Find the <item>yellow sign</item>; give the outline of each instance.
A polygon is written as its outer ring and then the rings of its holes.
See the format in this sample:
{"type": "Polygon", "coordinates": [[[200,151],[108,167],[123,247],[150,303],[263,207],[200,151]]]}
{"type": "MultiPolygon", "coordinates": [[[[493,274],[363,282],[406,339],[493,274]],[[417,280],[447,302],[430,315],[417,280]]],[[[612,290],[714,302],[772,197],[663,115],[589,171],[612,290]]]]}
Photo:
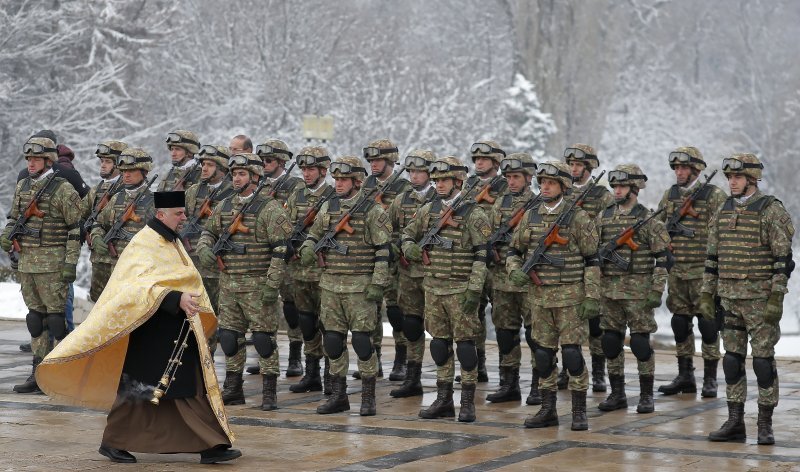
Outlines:
{"type": "Polygon", "coordinates": [[[334,121],[332,116],[328,115],[323,116],[313,115],[303,115],[303,137],[308,140],[316,139],[323,141],[329,141],[333,139],[334,133],[334,121]]]}

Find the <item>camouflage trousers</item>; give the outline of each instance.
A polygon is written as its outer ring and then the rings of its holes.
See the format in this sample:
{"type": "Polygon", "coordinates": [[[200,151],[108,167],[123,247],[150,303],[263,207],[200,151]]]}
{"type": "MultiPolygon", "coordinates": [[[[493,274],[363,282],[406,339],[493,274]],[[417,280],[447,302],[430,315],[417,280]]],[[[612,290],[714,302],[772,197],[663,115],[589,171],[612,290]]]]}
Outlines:
{"type": "MultiPolygon", "coordinates": [[[[36,273],[28,273],[18,272],[17,276],[20,283],[23,299],[29,311],[34,311],[44,314],[64,314],[68,288],[67,284],[62,281],[60,272],[36,273]]],[[[49,332],[45,322],[45,329],[39,336],[31,338],[32,353],[34,357],[43,358],[50,352],[49,332]]]]}
{"type": "MultiPolygon", "coordinates": [[[[390,283],[386,288],[384,294],[384,301],[387,309],[391,306],[398,307],[398,279],[397,268],[394,264],[390,266],[390,283]]],[[[382,345],[383,331],[382,311],[379,309],[376,314],[377,318],[377,323],[375,328],[372,333],[372,340],[375,348],[380,349],[382,345]]],[[[392,335],[396,346],[406,345],[407,341],[404,336],[402,330],[393,330],[392,335]]]]}
{"type": "MultiPolygon", "coordinates": [[[[337,332],[347,336],[348,331],[372,333],[377,321],[376,312],[379,306],[374,302],[367,300],[365,292],[347,293],[338,293],[321,287],[321,297],[320,301],[321,313],[321,321],[326,333],[337,332]]],[[[349,368],[349,355],[345,340],[345,344],[342,355],[335,359],[330,358],[330,375],[346,376],[349,368]]],[[[373,350],[372,354],[368,360],[364,361],[359,358],[357,364],[362,377],[376,377],[378,370],[377,354],[373,350]]],[[[328,352],[325,352],[326,356],[330,357],[328,352]]]]}
{"type": "MultiPolygon", "coordinates": [[[[461,309],[461,301],[463,293],[443,295],[437,295],[426,289],[425,294],[425,311],[424,315],[426,329],[433,338],[441,338],[452,342],[476,340],[476,334],[480,332],[480,322],[477,311],[466,313],[461,309]]],[[[437,381],[453,382],[455,375],[455,361],[453,351],[451,346],[448,360],[441,366],[437,365],[437,381]]],[[[477,380],[477,367],[468,371],[461,367],[462,384],[475,384],[477,380]]]]}
{"type": "MultiPolygon", "coordinates": [[[[545,348],[557,351],[560,346],[568,344],[582,346],[586,341],[588,334],[588,324],[578,316],[578,304],[564,307],[545,307],[534,303],[532,307],[532,338],[536,344],[545,348]]],[[[588,371],[585,366],[582,373],[576,376],[569,373],[568,389],[575,391],[586,391],[588,387],[588,371]]],[[[539,382],[539,388],[543,390],[557,390],[558,368],[553,368],[547,377],[541,376],[539,382]]]]}
{"type": "Polygon", "coordinates": [[[322,335],[320,319],[320,301],[321,295],[318,281],[310,281],[293,280],[293,293],[294,299],[298,312],[309,313],[313,314],[317,322],[317,329],[312,338],[310,339],[303,337],[304,345],[304,355],[311,356],[319,358],[323,357],[322,339],[322,335]]]}
{"type": "Polygon", "coordinates": [[[497,335],[498,344],[501,354],[500,366],[519,368],[521,364],[521,343],[519,332],[523,325],[530,326],[530,306],[528,292],[508,292],[494,289],[492,299],[492,320],[497,334],[503,330],[511,331],[515,333],[511,342],[511,349],[501,345],[501,334],[497,335]]]}
{"type": "MultiPolygon", "coordinates": [[[[295,299],[293,286],[293,280],[286,274],[279,290],[281,300],[285,307],[286,303],[295,304],[295,299]]],[[[302,342],[303,340],[302,333],[298,324],[294,321],[287,319],[287,335],[291,343],[292,342],[302,342]]],[[[284,308],[284,317],[286,317],[286,312],[284,308]]]]}
{"type": "MultiPolygon", "coordinates": [[[[676,353],[678,357],[692,357],[695,352],[694,317],[699,316],[699,308],[700,290],[702,286],[702,279],[686,279],[670,274],[669,279],[666,306],[673,315],[684,315],[689,317],[689,336],[684,342],[676,342],[676,353]]],[[[719,360],[721,356],[720,351],[720,340],[718,335],[713,343],[701,342],[702,358],[708,360],[719,360]]]]}
{"type": "MultiPolygon", "coordinates": [[[[219,318],[219,278],[213,277],[214,278],[204,277],[202,279],[204,287],[208,295],[211,302],[211,307],[214,311],[215,315],[219,318]]],[[[209,337],[208,342],[209,348],[212,355],[215,353],[217,346],[217,333],[215,332],[209,337]]]]}
{"type": "Polygon", "coordinates": [[[113,269],[112,263],[96,262],[92,264],[92,271],[89,296],[91,301],[95,302],[98,300],[108,281],[113,269]]]}
{"type": "MultiPolygon", "coordinates": [[[[401,272],[398,281],[398,295],[397,299],[398,305],[403,312],[404,318],[413,317],[424,318],[425,302],[425,293],[422,287],[423,278],[413,278],[401,272]]],[[[406,338],[407,352],[407,360],[410,362],[422,363],[424,355],[425,345],[425,338],[424,333],[417,341],[411,341],[406,338]]]]}
{"type": "MultiPolygon", "coordinates": [[[[726,313],[725,318],[725,324],[722,333],[723,342],[726,353],[735,353],[746,358],[748,337],[752,351],[753,358],[765,358],[771,360],[773,371],[773,383],[767,388],[758,387],[758,404],[766,406],[777,406],[779,397],[779,382],[774,355],[774,347],[780,339],[780,324],[770,324],[763,321],[767,299],[734,299],[721,298],[722,306],[726,313]]],[[[726,385],[726,395],[728,401],[744,403],[747,395],[747,382],[746,375],[744,372],[736,383],[726,385]]]]}
{"type": "Polygon", "coordinates": [[[476,333],[475,340],[476,346],[479,351],[485,351],[485,343],[487,335],[486,322],[486,310],[489,304],[493,304],[492,296],[493,292],[491,277],[486,277],[480,300],[478,311],[478,315],[480,324],[478,332],[476,333]]]}
{"type": "MultiPolygon", "coordinates": [[[[226,370],[239,373],[243,372],[246,359],[245,334],[248,330],[272,333],[273,341],[278,328],[278,304],[264,305],[261,301],[261,291],[243,292],[232,291],[228,285],[221,280],[220,291],[226,295],[219,298],[219,329],[227,329],[237,332],[237,352],[232,356],[226,356],[226,370]]],[[[279,375],[279,355],[277,345],[271,355],[267,358],[259,357],[259,366],[261,374],[268,374],[279,375]]]]}
{"type": "MultiPolygon", "coordinates": [[[[657,325],[654,315],[654,310],[646,308],[643,300],[610,299],[603,297],[603,304],[606,310],[601,322],[601,326],[604,331],[615,331],[621,333],[623,338],[627,328],[632,333],[656,333],[657,325]]],[[[608,360],[608,375],[624,375],[624,360],[625,354],[624,349],[616,358],[608,360]]],[[[637,367],[640,375],[654,375],[655,369],[655,355],[651,355],[647,361],[637,361],[637,367]]]]}

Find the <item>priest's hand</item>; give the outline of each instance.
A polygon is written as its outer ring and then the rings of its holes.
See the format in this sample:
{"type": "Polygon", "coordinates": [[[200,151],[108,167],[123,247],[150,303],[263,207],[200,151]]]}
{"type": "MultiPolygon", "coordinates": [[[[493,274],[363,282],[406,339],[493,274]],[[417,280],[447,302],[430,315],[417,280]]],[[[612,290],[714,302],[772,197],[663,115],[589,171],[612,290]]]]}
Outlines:
{"type": "Polygon", "coordinates": [[[189,317],[195,316],[199,311],[200,307],[196,300],[200,295],[196,293],[191,293],[185,292],[181,294],[179,306],[187,315],[189,317]]]}

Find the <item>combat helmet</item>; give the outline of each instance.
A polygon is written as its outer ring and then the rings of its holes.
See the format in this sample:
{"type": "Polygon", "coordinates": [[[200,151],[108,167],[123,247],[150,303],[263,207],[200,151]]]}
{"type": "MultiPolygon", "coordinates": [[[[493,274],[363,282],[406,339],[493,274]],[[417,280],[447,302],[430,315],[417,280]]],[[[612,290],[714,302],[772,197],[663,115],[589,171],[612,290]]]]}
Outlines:
{"type": "Polygon", "coordinates": [[[405,171],[414,170],[430,172],[430,166],[436,159],[435,153],[429,150],[415,149],[408,154],[404,160],[405,171]]]}
{"type": "Polygon", "coordinates": [[[128,147],[122,151],[117,159],[117,167],[120,171],[131,170],[137,170],[150,171],[152,168],[152,158],[148,152],[140,148],[134,148],[128,147]]]}
{"type": "Polygon", "coordinates": [[[363,156],[368,162],[379,159],[386,159],[394,163],[398,162],[399,154],[397,146],[390,140],[385,138],[376,140],[369,143],[368,146],[363,148],[363,156]]]}
{"type": "Polygon", "coordinates": [[[200,148],[198,155],[198,159],[202,164],[202,161],[207,160],[214,162],[218,166],[218,170],[224,172],[228,171],[229,167],[230,152],[228,147],[215,145],[205,145],[200,148]]]}
{"type": "Polygon", "coordinates": [[[470,149],[470,151],[473,164],[478,157],[487,157],[493,160],[495,164],[499,165],[500,161],[507,155],[497,142],[489,140],[484,140],[473,143],[470,149]]]}
{"type": "Polygon", "coordinates": [[[194,155],[198,153],[200,148],[200,143],[196,134],[190,131],[184,130],[175,130],[175,131],[168,133],[166,141],[168,148],[175,146],[185,149],[189,154],[194,155]]]}
{"type": "Polygon", "coordinates": [[[534,176],[536,172],[537,166],[531,155],[527,153],[511,153],[500,161],[500,169],[502,173],[515,172],[522,172],[522,173],[530,176],[534,176]]]}
{"type": "Polygon", "coordinates": [[[359,157],[350,155],[337,157],[329,167],[331,175],[335,178],[351,178],[359,181],[363,181],[367,175],[366,169],[363,165],[363,163],[359,157]]]}
{"type": "Polygon", "coordinates": [[[98,158],[105,158],[113,160],[116,165],[119,156],[122,152],[124,150],[128,147],[126,143],[114,140],[107,140],[98,144],[95,153],[98,158]]]}
{"type": "Polygon", "coordinates": [[[240,153],[231,156],[228,162],[228,167],[232,173],[236,169],[244,169],[250,172],[251,176],[251,181],[253,176],[263,177],[264,173],[264,163],[258,155],[251,153],[240,153]]]}
{"type": "Polygon", "coordinates": [[[456,156],[444,156],[436,159],[430,166],[430,178],[433,180],[448,178],[452,178],[457,180],[466,181],[468,169],[456,156]]]}
{"type": "Polygon", "coordinates": [[[565,190],[572,188],[572,178],[569,166],[564,162],[555,160],[551,160],[540,164],[536,168],[536,174],[537,182],[541,183],[541,180],[545,178],[552,179],[560,182],[565,190]]]}
{"type": "Polygon", "coordinates": [[[317,167],[327,169],[330,167],[331,161],[329,154],[326,148],[321,146],[306,146],[308,147],[303,147],[295,158],[297,164],[300,168],[309,167],[317,167]]]}
{"type": "Polygon", "coordinates": [[[674,170],[677,165],[686,165],[700,172],[707,167],[701,152],[695,147],[687,146],[685,147],[679,147],[669,154],[668,159],[670,167],[674,170]]]}
{"type": "Polygon", "coordinates": [[[289,149],[288,145],[281,140],[275,139],[267,139],[264,143],[257,146],[255,154],[257,154],[261,159],[268,158],[274,158],[286,162],[293,157],[293,153],[289,149]]]}
{"type": "Polygon", "coordinates": [[[39,157],[47,159],[54,163],[58,160],[57,148],[55,142],[51,139],[44,137],[31,137],[23,146],[23,153],[25,158],[32,157],[39,157]]]}
{"type": "Polygon", "coordinates": [[[723,159],[722,166],[723,173],[727,176],[737,174],[745,175],[761,181],[763,165],[757,157],[751,153],[736,153],[728,157],[723,159]]]}
{"type": "Polygon", "coordinates": [[[596,151],[592,146],[585,144],[577,143],[566,148],[563,155],[566,163],[569,164],[573,161],[580,162],[584,164],[589,172],[598,168],[600,164],[596,151]]]}
{"type": "Polygon", "coordinates": [[[629,186],[634,187],[639,190],[644,189],[646,186],[647,177],[638,165],[632,164],[620,164],[613,170],[608,173],[608,182],[611,187],[618,186],[629,186]]]}

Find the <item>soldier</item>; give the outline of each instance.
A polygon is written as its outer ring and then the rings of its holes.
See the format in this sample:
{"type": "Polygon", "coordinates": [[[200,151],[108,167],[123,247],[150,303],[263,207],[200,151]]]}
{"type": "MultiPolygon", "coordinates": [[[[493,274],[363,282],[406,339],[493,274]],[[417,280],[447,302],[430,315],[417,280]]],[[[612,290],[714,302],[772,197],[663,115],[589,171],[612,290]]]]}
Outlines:
{"type": "Polygon", "coordinates": [[[564,259],[564,264],[560,266],[544,263],[534,266],[533,270],[541,285],[533,285],[529,291],[532,321],[532,340],[542,402],[540,411],[524,420],[525,428],[540,428],[558,425],[559,421],[556,409],[557,379],[556,356],[559,346],[563,349],[565,362],[570,376],[569,387],[572,393],[572,430],[588,430],[586,411],[586,392],[588,388],[588,374],[581,350],[588,333],[587,320],[599,315],[599,271],[597,267],[597,229],[585,211],[578,207],[566,213],[570,207],[563,196],[573,185],[568,165],[559,161],[548,161],[539,165],[536,170],[542,204],[526,212],[513,234],[506,263],[509,281],[521,287],[530,286],[531,276],[520,268],[528,254],[544,249],[537,246],[562,214],[559,230],[561,237],[568,241],[564,244],[553,243],[543,251],[546,257],[564,259]]]}
{"type": "Polygon", "coordinates": [[[197,254],[202,265],[208,270],[217,265],[221,270],[218,291],[227,295],[219,298],[219,343],[226,357],[226,376],[223,387],[223,400],[226,405],[245,404],[242,375],[246,358],[245,333],[249,328],[252,332],[253,344],[259,356],[259,365],[262,376],[262,410],[269,411],[277,408],[277,378],[279,374],[279,356],[276,338],[278,326],[277,309],[278,291],[285,272],[285,243],[292,229],[285,211],[277,200],[263,193],[254,194],[257,184],[263,176],[263,162],[256,154],[238,154],[231,157],[228,164],[232,177],[233,193],[217,205],[208,220],[198,243],[197,254]],[[229,231],[232,245],[242,245],[242,251],[222,251],[216,255],[212,249],[225,231],[229,231]],[[238,217],[240,225],[248,230],[230,231],[238,217]]]}
{"type": "MultiPolygon", "coordinates": [[[[406,340],[407,363],[404,382],[400,387],[389,392],[392,397],[399,398],[422,395],[421,372],[425,343],[424,313],[425,303],[423,284],[424,270],[421,264],[403,259],[398,264],[397,304],[403,315],[402,326],[403,336],[406,340]]],[[[396,197],[390,206],[388,211],[393,228],[405,228],[420,208],[435,198],[436,192],[430,181],[429,168],[436,158],[433,152],[428,150],[414,150],[405,158],[405,169],[409,176],[411,186],[396,197]]],[[[392,239],[398,243],[400,239],[392,239]]]]}
{"type": "Polygon", "coordinates": [[[166,143],[170,154],[172,165],[167,174],[160,183],[157,190],[160,191],[166,191],[183,190],[196,183],[199,179],[201,169],[199,163],[194,157],[199,152],[200,146],[199,140],[194,132],[183,130],[175,130],[167,135],[166,143]]]}
{"type": "Polygon", "coordinates": [[[748,336],[752,350],[753,368],[758,384],[758,444],[773,445],[772,415],[779,398],[779,384],[773,348],[780,338],[780,325],[788,279],[795,265],[792,258],[793,221],[780,201],[761,192],[758,187],[763,166],[755,154],[734,154],[722,161],[722,169],[727,178],[731,195],[722,206],[709,228],[707,258],[699,311],[708,322],[715,319],[714,295],[720,297],[721,306],[725,313],[725,324],[722,335],[725,352],[723,367],[727,386],[728,418],[720,429],[709,434],[709,441],[745,440],[744,405],[747,392],[745,366],[748,336]]]}
{"type": "MultiPolygon", "coordinates": [[[[270,139],[256,147],[256,153],[264,163],[264,178],[268,183],[265,191],[274,197],[280,203],[285,206],[290,195],[297,189],[303,187],[303,179],[296,177],[288,177],[281,183],[279,188],[274,188],[273,184],[285,174],[287,162],[292,158],[293,154],[282,140],[270,139]]],[[[293,295],[291,278],[287,276],[283,280],[280,292],[282,303],[283,314],[288,326],[287,334],[290,339],[288,364],[285,377],[295,377],[303,375],[303,368],[301,360],[301,355],[303,348],[303,338],[299,323],[298,314],[293,295]]],[[[250,368],[248,372],[253,373],[250,368]]]]}
{"type": "MultiPolygon", "coordinates": [[[[320,293],[319,282],[322,271],[319,267],[302,265],[294,253],[305,240],[292,240],[290,249],[292,253],[288,265],[288,270],[292,281],[293,295],[297,310],[299,325],[304,340],[305,372],[299,382],[290,386],[290,391],[297,393],[323,390],[320,374],[320,361],[324,355],[322,344],[322,333],[320,329],[320,293]]],[[[325,180],[331,159],[326,148],[319,146],[310,146],[302,149],[295,158],[303,174],[304,185],[297,187],[286,203],[290,221],[296,226],[304,221],[312,208],[333,196],[334,190],[325,180]]],[[[331,393],[329,360],[325,357],[325,370],[326,392],[331,393]]],[[[304,239],[305,227],[303,233],[297,236],[304,239]]]]}
{"type": "Polygon", "coordinates": [[[36,368],[50,350],[49,336],[53,336],[57,343],[67,335],[65,308],[68,285],[76,279],[76,267],[80,250],[80,232],[81,202],[77,192],[65,179],[54,173],[52,166],[58,159],[56,145],[50,138],[31,137],[22,148],[27,163],[28,177],[17,183],[9,215],[9,219],[0,242],[4,251],[9,252],[16,248],[19,252],[18,276],[24,301],[29,310],[26,320],[31,339],[33,357],[31,374],[24,383],[14,386],[13,390],[18,393],[41,393],[35,378],[36,368]],[[40,213],[35,212],[24,222],[26,233],[13,236],[14,242],[10,239],[12,229],[17,219],[24,218],[28,206],[41,189],[45,189],[36,204],[40,213]]]}
{"type": "MultiPolygon", "coordinates": [[[[117,166],[117,160],[122,151],[127,148],[127,144],[119,141],[110,140],[98,144],[96,152],[100,165],[99,173],[101,179],[99,183],[91,189],[82,202],[82,218],[84,222],[96,210],[102,198],[112,187],[116,186],[115,194],[119,187],[120,172],[117,166]]],[[[102,257],[92,250],[90,258],[92,266],[92,274],[90,286],[90,298],[93,302],[97,301],[105,286],[111,274],[113,261],[109,256],[102,257]]]]}
{"type": "Polygon", "coordinates": [[[669,164],[676,176],[676,183],[664,193],[658,208],[665,208],[662,218],[665,222],[679,217],[680,227],[667,228],[671,238],[671,246],[676,262],[670,271],[666,304],[672,315],[671,325],[676,343],[678,374],[671,383],[660,386],[658,391],[666,395],[696,392],[693,359],[695,348],[695,337],[693,331],[693,318],[697,315],[699,331],[702,337],[702,356],[704,360],[704,376],[701,396],[707,398],[717,397],[717,368],[720,357],[719,340],[719,330],[716,322],[707,322],[699,312],[699,301],[707,249],[708,225],[715,217],[717,211],[726,199],[725,193],[716,186],[698,181],[700,174],[706,167],[702,154],[696,147],[680,147],[669,154],[669,164]],[[679,214],[685,201],[692,197],[691,207],[696,213],[696,217],[688,214],[681,218],[679,214]]]}
{"type": "Polygon", "coordinates": [[[486,263],[486,242],[491,230],[486,213],[470,199],[459,199],[463,183],[467,178],[467,168],[455,156],[445,156],[435,160],[430,169],[430,176],[435,185],[438,198],[422,207],[403,231],[403,252],[408,261],[421,261],[423,256],[422,249],[417,243],[427,231],[435,225],[439,217],[450,208],[454,210],[451,217],[455,225],[445,225],[437,235],[452,242],[452,247],[433,246],[427,249],[430,263],[424,266],[425,314],[426,328],[433,338],[430,344],[430,351],[437,368],[437,397],[430,407],[419,412],[420,417],[430,419],[454,416],[453,385],[455,367],[452,343],[456,344],[456,354],[461,365],[461,407],[457,421],[472,422],[476,419],[474,401],[479,361],[476,344],[480,323],[477,311],[487,272],[486,263]],[[465,202],[455,207],[457,199],[465,202]]]}
{"type": "MultiPolygon", "coordinates": [[[[489,248],[489,257],[492,262],[490,271],[492,291],[492,319],[496,332],[496,337],[501,359],[499,389],[486,397],[487,401],[494,403],[517,401],[521,399],[519,380],[520,376],[521,354],[519,331],[525,325],[527,339],[531,339],[532,321],[530,317],[530,310],[527,286],[520,287],[510,282],[506,272],[505,263],[508,251],[508,241],[499,241],[495,246],[489,248]]],[[[500,168],[509,188],[503,197],[497,199],[490,214],[490,222],[495,230],[508,223],[513,213],[524,206],[535,197],[530,187],[536,170],[536,164],[528,153],[513,153],[501,160],[500,168]]],[[[538,377],[536,369],[533,369],[532,393],[534,402],[538,389],[538,377]]]]}
{"type": "MultiPolygon", "coordinates": [[[[200,181],[189,187],[185,195],[185,209],[188,216],[183,228],[179,233],[189,254],[202,277],[203,283],[212,305],[215,314],[219,314],[219,282],[220,272],[216,265],[209,268],[204,267],[200,262],[196,249],[202,230],[215,206],[233,193],[232,185],[228,175],[229,149],[223,146],[204,145],[200,150],[198,156],[201,167],[200,181]],[[188,227],[191,223],[197,227],[188,227]]],[[[217,339],[214,334],[209,341],[209,345],[212,355],[216,350],[217,339]]]]}
{"type": "Polygon", "coordinates": [[[321,290],[321,319],[324,330],[323,342],[325,351],[330,360],[332,392],[326,403],[318,406],[317,413],[324,414],[348,411],[350,407],[346,389],[346,378],[349,362],[346,340],[348,331],[352,332],[352,346],[358,358],[358,366],[362,383],[360,416],[372,416],[376,415],[375,390],[378,361],[371,337],[377,321],[375,314],[376,304],[383,299],[384,291],[389,282],[388,265],[390,246],[391,225],[385,210],[370,199],[349,213],[360,200],[359,188],[366,177],[366,171],[360,158],[353,156],[342,156],[332,163],[330,169],[335,181],[336,196],[323,205],[308,233],[308,237],[299,250],[301,261],[306,266],[312,266],[320,255],[325,260],[319,285],[321,290]],[[351,232],[343,231],[335,236],[338,243],[349,248],[346,255],[333,250],[315,254],[314,245],[336,227],[345,213],[350,215],[349,224],[351,232]]]}
{"type": "MultiPolygon", "coordinates": [[[[616,248],[616,253],[629,263],[626,270],[609,260],[601,259],[603,301],[605,310],[601,325],[604,333],[602,343],[608,364],[611,394],[597,406],[604,412],[627,408],[627,399],[624,389],[624,353],[623,346],[626,328],[630,329],[630,348],[637,360],[640,388],[640,396],[636,413],[650,413],[654,411],[653,389],[655,358],[650,342],[650,334],[658,330],[653,311],[659,307],[672,258],[669,248],[669,237],[662,221],[652,219],[633,235],[632,244],[639,246],[634,252],[627,244],[616,248]]],[[[609,172],[608,179],[614,193],[615,204],[602,211],[596,218],[602,246],[619,237],[623,230],[647,218],[651,212],[638,202],[638,194],[646,185],[647,178],[638,166],[631,164],[623,164],[609,172]]]]}
{"type": "MultiPolygon", "coordinates": [[[[466,184],[471,185],[477,180],[475,200],[487,215],[491,212],[492,207],[498,198],[506,192],[507,184],[504,178],[498,174],[500,162],[506,154],[495,141],[485,140],[474,143],[470,149],[471,158],[474,165],[475,174],[469,177],[466,184]]],[[[485,342],[486,336],[485,311],[491,300],[492,289],[491,285],[492,277],[487,277],[484,286],[478,311],[480,322],[480,330],[476,338],[476,345],[479,359],[478,368],[478,382],[488,382],[488,375],[485,364],[485,342]]],[[[461,381],[457,376],[455,381],[461,381]]]]}
{"type": "Polygon", "coordinates": [[[117,167],[121,173],[123,191],[116,193],[109,203],[100,213],[91,230],[92,250],[100,260],[111,260],[111,271],[116,264],[119,256],[128,244],[131,239],[155,214],[153,195],[147,186],[146,177],[152,166],[152,158],[144,149],[127,147],[117,159],[117,167]],[[129,205],[141,195],[142,196],[135,208],[135,214],[125,221],[117,238],[106,244],[103,239],[116,223],[124,220],[124,216],[129,205]]]}
{"type": "MultiPolygon", "coordinates": [[[[393,329],[392,333],[395,347],[395,356],[392,370],[389,377],[390,381],[399,381],[404,380],[406,373],[407,349],[407,343],[403,333],[403,324],[404,314],[398,304],[398,269],[395,259],[398,255],[393,252],[389,265],[390,283],[385,292],[384,298],[386,305],[387,318],[393,329]]],[[[367,147],[363,148],[363,156],[370,166],[370,175],[363,184],[364,191],[377,187],[381,187],[392,175],[394,167],[399,158],[398,148],[388,139],[379,139],[369,143],[367,147]]],[[[377,353],[378,363],[378,378],[384,376],[381,363],[381,350],[383,334],[383,329],[380,303],[375,311],[378,322],[372,334],[372,340],[377,353]]],[[[389,188],[383,189],[382,206],[387,209],[396,196],[410,188],[408,180],[398,177],[389,188]]],[[[393,225],[391,240],[396,243],[400,240],[399,233],[402,228],[393,225]]],[[[359,371],[353,373],[353,378],[359,378],[359,371]]]]}
{"type": "MultiPolygon", "coordinates": [[[[579,143],[568,147],[564,153],[564,159],[570,167],[573,183],[573,189],[566,197],[567,202],[571,202],[581,194],[582,190],[590,181],[592,172],[599,168],[599,161],[595,149],[591,146],[579,143]]],[[[605,357],[602,347],[602,331],[600,327],[601,317],[589,319],[589,344],[592,368],[591,372],[593,392],[606,392],[607,388],[605,380],[605,357]]],[[[614,203],[614,198],[605,186],[597,185],[586,195],[581,206],[593,220],[598,213],[614,203]]],[[[558,389],[562,390],[567,388],[568,376],[566,368],[562,367],[558,380],[558,389]]]]}

